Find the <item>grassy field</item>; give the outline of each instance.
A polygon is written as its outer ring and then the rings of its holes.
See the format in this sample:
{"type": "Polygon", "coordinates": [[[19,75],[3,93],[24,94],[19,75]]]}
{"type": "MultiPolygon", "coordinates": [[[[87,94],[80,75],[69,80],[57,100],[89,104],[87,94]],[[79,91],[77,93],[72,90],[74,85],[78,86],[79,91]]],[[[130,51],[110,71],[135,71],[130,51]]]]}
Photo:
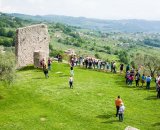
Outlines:
{"type": "Polygon", "coordinates": [[[68,81],[69,77],[70,70],[68,65],[59,63],[53,63],[52,70],[49,74],[50,78],[45,79],[42,71],[34,69],[29,70],[17,71],[17,79],[12,87],[4,87],[0,84],[0,130],[124,130],[124,128],[128,126],[132,126],[138,128],[142,130],[160,130],[160,122],[159,117],[160,113],[159,108],[159,104],[160,100],[156,99],[155,85],[153,83],[150,91],[145,90],[145,88],[130,87],[125,85],[124,77],[118,74],[114,74],[89,70],[82,69],[78,67],[74,69],[75,76],[74,77],[74,89],[69,89],[68,81]],[[117,117],[115,117],[115,107],[114,103],[115,99],[119,94],[122,98],[126,109],[125,111],[124,122],[119,122],[117,117]]]}

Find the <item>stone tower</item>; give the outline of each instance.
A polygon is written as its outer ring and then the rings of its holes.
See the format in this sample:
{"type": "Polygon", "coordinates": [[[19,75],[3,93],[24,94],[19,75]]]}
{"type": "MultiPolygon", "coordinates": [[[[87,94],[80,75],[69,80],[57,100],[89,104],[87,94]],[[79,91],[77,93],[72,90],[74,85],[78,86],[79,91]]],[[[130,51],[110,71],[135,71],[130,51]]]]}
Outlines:
{"type": "Polygon", "coordinates": [[[49,57],[49,37],[47,25],[43,24],[36,24],[38,25],[34,25],[22,28],[18,28],[16,34],[16,40],[15,49],[17,65],[17,68],[23,67],[32,64],[34,64],[34,53],[37,52],[42,52],[45,54],[43,55],[45,59],[49,57]]]}

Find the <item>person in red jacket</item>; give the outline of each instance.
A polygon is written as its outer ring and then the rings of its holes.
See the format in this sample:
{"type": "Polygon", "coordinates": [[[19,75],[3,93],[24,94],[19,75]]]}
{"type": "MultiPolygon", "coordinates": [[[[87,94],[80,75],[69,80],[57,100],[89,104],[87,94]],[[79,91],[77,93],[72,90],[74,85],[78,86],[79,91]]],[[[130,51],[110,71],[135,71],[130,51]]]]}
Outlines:
{"type": "Polygon", "coordinates": [[[122,103],[123,103],[121,98],[120,97],[119,95],[115,101],[116,109],[116,118],[118,115],[119,109],[122,103]]]}

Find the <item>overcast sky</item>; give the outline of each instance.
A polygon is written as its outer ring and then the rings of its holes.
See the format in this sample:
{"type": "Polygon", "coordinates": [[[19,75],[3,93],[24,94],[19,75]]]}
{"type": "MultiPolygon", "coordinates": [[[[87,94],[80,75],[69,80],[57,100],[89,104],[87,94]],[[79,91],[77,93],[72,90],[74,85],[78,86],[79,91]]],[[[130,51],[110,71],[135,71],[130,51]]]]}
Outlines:
{"type": "Polygon", "coordinates": [[[14,13],[19,13],[35,15],[43,15],[50,14],[63,15],[79,17],[80,16],[91,18],[108,19],[139,19],[156,20],[160,20],[160,0],[0,0],[0,10],[1,12],[14,13]]]}

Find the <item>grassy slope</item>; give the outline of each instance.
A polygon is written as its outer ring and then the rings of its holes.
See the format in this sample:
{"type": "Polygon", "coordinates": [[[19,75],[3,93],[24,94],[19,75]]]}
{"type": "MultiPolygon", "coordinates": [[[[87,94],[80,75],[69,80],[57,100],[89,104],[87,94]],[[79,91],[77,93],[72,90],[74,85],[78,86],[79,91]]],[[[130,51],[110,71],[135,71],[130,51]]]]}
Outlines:
{"type": "MultiPolygon", "coordinates": [[[[52,70],[49,75],[50,75],[49,79],[45,79],[43,73],[38,70],[34,70],[18,71],[17,74],[18,78],[16,82],[13,87],[7,87],[0,86],[0,130],[58,130],[60,129],[67,130],[123,130],[128,125],[136,127],[142,130],[159,130],[160,126],[159,115],[160,114],[159,107],[159,100],[156,99],[155,94],[156,96],[155,90],[148,91],[144,89],[141,89],[133,87],[129,87],[124,85],[124,77],[117,74],[113,74],[75,68],[74,89],[69,89],[68,83],[69,73],[69,66],[65,64],[60,64],[54,63],[52,70]],[[118,122],[118,120],[115,116],[115,110],[114,101],[117,95],[121,95],[122,98],[126,107],[125,116],[124,122],[118,122]],[[63,72],[62,74],[58,74],[55,72],[63,72]]],[[[154,88],[154,83],[151,88],[154,88]]]]}

